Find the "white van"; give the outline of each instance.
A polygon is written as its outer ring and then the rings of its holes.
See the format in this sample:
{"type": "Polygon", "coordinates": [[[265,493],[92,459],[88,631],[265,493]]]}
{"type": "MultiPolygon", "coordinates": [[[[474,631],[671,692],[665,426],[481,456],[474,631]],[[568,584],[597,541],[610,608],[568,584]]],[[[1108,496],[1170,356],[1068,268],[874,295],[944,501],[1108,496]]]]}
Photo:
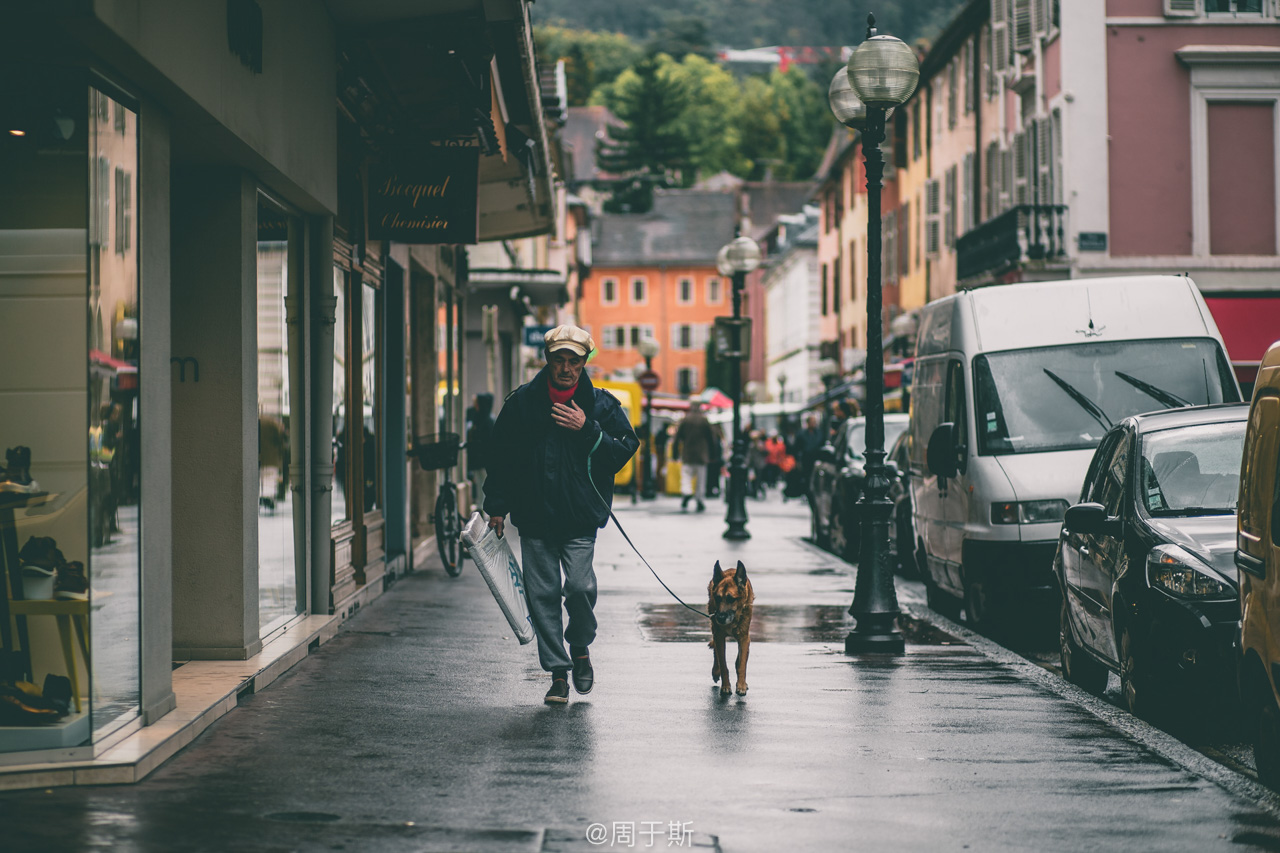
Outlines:
{"type": "Polygon", "coordinates": [[[1040,604],[1055,605],[1057,593],[1052,563],[1065,509],[1077,500],[1092,453],[1110,426],[1128,415],[1178,406],[1240,401],[1240,394],[1214,320],[1195,284],[1186,276],[1133,276],[1003,285],[963,292],[930,303],[921,310],[911,405],[910,464],[918,563],[932,608],[955,617],[963,603],[969,622],[979,626],[1040,604]]]}

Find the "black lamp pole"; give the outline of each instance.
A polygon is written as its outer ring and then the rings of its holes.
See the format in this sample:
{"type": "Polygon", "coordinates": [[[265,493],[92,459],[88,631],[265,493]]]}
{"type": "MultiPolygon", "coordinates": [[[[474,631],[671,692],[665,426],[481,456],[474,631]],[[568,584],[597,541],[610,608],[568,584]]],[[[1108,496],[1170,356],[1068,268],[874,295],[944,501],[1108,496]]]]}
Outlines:
{"type": "Polygon", "coordinates": [[[884,163],[880,147],[885,138],[885,109],[867,105],[867,125],[862,133],[868,204],[867,354],[866,365],[866,437],[867,483],[858,505],[861,528],[859,563],[853,602],[848,612],[857,620],[855,627],[846,638],[846,653],[877,652],[902,653],[906,642],[896,626],[900,613],[897,600],[893,569],[889,561],[889,520],[892,508],[888,495],[890,485],[885,466],[884,429],[881,258],[881,190],[884,163]]]}
{"type": "MultiPolygon", "coordinates": [[[[656,472],[651,471],[652,455],[651,447],[654,439],[652,425],[652,390],[646,390],[645,428],[646,432],[646,440],[643,446],[643,467],[644,471],[641,497],[649,501],[656,498],[655,480],[657,476],[656,472]]],[[[645,355],[646,374],[652,371],[653,355],[645,355]]]]}
{"type": "Polygon", "coordinates": [[[914,91],[918,77],[918,64],[913,51],[898,39],[876,34],[874,15],[869,15],[867,38],[833,79],[828,95],[832,110],[843,124],[860,129],[865,165],[868,214],[866,405],[866,485],[857,506],[860,523],[860,549],[853,601],[848,611],[856,620],[855,628],[846,636],[845,651],[849,654],[870,652],[902,653],[906,645],[897,625],[900,614],[889,551],[889,519],[893,508],[888,496],[890,484],[885,465],[883,374],[883,334],[881,264],[881,196],[884,162],[880,148],[886,137],[886,120],[889,109],[906,101],[914,91]]]}
{"type": "Polygon", "coordinates": [[[746,479],[746,453],[741,426],[741,398],[742,394],[741,359],[743,329],[741,325],[742,292],[745,284],[746,272],[735,270],[732,276],[732,300],[735,341],[734,352],[730,359],[730,375],[733,406],[732,425],[732,449],[726,519],[728,527],[722,538],[736,541],[747,540],[752,536],[746,528],[748,518],[745,501],[746,479]]]}

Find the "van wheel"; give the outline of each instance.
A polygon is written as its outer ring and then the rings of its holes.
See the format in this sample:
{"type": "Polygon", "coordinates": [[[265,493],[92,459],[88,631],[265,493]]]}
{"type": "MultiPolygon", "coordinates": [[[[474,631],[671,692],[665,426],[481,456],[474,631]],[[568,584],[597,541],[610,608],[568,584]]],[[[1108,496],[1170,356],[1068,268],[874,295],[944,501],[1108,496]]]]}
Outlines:
{"type": "Polygon", "coordinates": [[[982,631],[988,631],[998,627],[998,611],[987,584],[979,577],[971,577],[971,573],[962,569],[964,596],[964,609],[970,628],[982,631]]]}
{"type": "Polygon", "coordinates": [[[1267,696],[1257,715],[1253,735],[1253,747],[1255,763],[1260,781],[1269,787],[1280,790],[1280,708],[1273,697],[1267,696]]]}
{"type": "Polygon", "coordinates": [[[1065,598],[1061,606],[1059,639],[1062,674],[1070,682],[1095,695],[1101,696],[1105,692],[1109,671],[1077,645],[1072,634],[1069,617],[1068,605],[1065,598]]]}

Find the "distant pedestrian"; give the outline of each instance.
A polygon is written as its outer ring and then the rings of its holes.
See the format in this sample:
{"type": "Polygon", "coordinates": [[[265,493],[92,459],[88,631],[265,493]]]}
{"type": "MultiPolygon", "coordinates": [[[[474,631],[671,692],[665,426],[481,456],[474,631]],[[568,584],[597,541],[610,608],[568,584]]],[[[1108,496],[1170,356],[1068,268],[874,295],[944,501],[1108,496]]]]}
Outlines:
{"type": "Polygon", "coordinates": [[[472,406],[467,409],[466,414],[467,474],[475,490],[474,501],[483,507],[488,464],[489,446],[494,426],[492,414],[494,395],[485,391],[476,395],[472,406]]]}
{"type": "Polygon", "coordinates": [[[705,508],[704,502],[706,478],[706,469],[711,458],[715,436],[712,426],[702,412],[701,402],[695,400],[690,402],[689,410],[678,426],[672,444],[673,457],[681,462],[681,490],[682,496],[681,509],[686,509],[691,501],[695,502],[697,511],[702,512],[705,508]]]}
{"type": "Polygon", "coordinates": [[[588,650],[597,633],[594,611],[598,587],[592,563],[597,532],[609,520],[614,478],[640,447],[628,417],[614,396],[592,385],[583,368],[595,345],[588,331],[562,324],[544,335],[547,366],[506,399],[495,424],[489,449],[485,510],[491,517],[488,525],[502,535],[508,514],[521,535],[525,589],[542,668],[552,674],[552,684],[543,700],[550,705],[568,703],[570,670],[575,690],[584,694],[592,689],[594,674],[588,650]],[[568,614],[568,627],[563,629],[562,603],[568,614]]]}

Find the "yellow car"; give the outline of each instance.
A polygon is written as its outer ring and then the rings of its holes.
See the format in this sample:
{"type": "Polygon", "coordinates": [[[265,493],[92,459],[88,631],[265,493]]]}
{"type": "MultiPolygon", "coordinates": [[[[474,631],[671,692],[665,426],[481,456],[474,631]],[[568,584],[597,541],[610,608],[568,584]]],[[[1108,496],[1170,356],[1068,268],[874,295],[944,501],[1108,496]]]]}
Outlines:
{"type": "Polygon", "coordinates": [[[1280,342],[1273,343],[1264,356],[1253,394],[1243,452],[1238,504],[1236,565],[1239,570],[1241,616],[1241,654],[1238,677],[1247,722],[1254,744],[1255,761],[1260,779],[1270,787],[1280,789],[1280,342]]]}

